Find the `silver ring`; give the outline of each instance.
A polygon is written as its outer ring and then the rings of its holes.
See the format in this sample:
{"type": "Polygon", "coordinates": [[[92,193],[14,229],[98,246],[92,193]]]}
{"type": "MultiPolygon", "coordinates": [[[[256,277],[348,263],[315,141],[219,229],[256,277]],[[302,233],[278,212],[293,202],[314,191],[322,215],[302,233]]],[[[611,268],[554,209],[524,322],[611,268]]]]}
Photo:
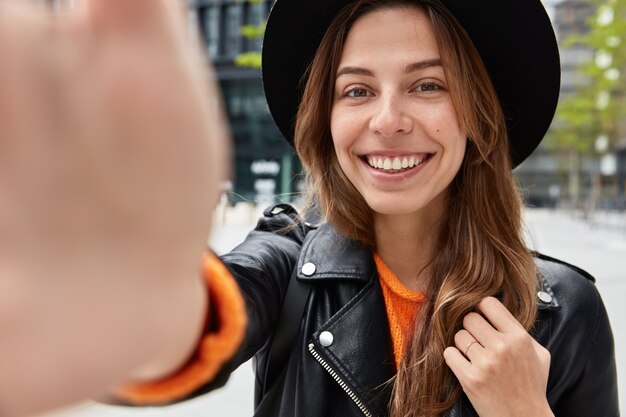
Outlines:
{"type": "Polygon", "coordinates": [[[468,356],[468,354],[469,348],[474,344],[479,342],[476,340],[472,340],[474,341],[469,342],[466,346],[464,350],[464,354],[467,358],[468,356]]]}

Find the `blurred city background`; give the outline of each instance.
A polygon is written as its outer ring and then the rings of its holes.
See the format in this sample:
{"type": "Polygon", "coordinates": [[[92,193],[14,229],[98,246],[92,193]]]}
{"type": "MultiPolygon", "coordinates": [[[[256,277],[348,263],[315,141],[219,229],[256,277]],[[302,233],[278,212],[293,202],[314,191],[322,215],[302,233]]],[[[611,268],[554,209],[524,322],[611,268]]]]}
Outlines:
{"type": "MultiPolygon", "coordinates": [[[[543,0],[554,24],[561,51],[562,71],[561,97],[555,120],[538,150],[514,171],[524,193],[527,204],[526,215],[529,245],[538,250],[573,263],[587,270],[597,277],[597,284],[609,311],[616,339],[622,404],[625,398],[626,360],[626,262],[626,99],[624,78],[626,71],[626,0],[543,0]]],[[[216,226],[211,243],[220,252],[226,251],[244,238],[262,208],[276,201],[298,202],[303,188],[300,164],[291,147],[283,140],[268,111],[261,82],[260,53],[265,22],[274,0],[188,0],[190,37],[203,46],[216,69],[234,140],[234,166],[232,180],[224,184],[221,204],[215,214],[216,226]]],[[[118,417],[135,415],[164,416],[243,416],[252,414],[252,369],[247,363],[234,374],[226,388],[204,398],[167,408],[124,409],[88,403],[54,414],[55,417],[102,416],[118,417]]],[[[61,8],[61,0],[40,0],[61,8]]],[[[520,88],[535,88],[520,79],[520,88]]]]}
{"type": "MultiPolygon", "coordinates": [[[[591,220],[599,210],[623,211],[626,207],[626,102],[623,72],[626,68],[626,47],[623,42],[626,31],[624,24],[626,9],[625,0],[545,0],[560,44],[563,73],[560,103],[555,120],[540,148],[515,171],[529,206],[565,208],[579,211],[591,220]]],[[[261,82],[260,51],[265,20],[273,0],[190,0],[190,27],[200,27],[200,39],[216,68],[230,122],[235,144],[235,169],[232,183],[225,186],[231,191],[229,203],[248,202],[264,204],[277,200],[292,201],[303,188],[299,175],[301,167],[290,146],[283,140],[268,111],[261,82]]],[[[520,88],[535,88],[520,78],[520,88]]]]}

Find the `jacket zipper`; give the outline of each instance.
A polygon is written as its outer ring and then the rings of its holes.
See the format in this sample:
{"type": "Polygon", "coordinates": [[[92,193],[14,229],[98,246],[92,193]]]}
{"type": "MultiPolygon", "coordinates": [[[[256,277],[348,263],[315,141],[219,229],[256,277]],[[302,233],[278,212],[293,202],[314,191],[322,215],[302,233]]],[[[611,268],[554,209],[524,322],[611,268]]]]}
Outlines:
{"type": "Polygon", "coordinates": [[[311,354],[316,360],[330,375],[339,385],[349,397],[357,406],[363,414],[367,417],[373,417],[373,415],[366,407],[363,403],[356,395],[352,390],[341,378],[329,364],[325,361],[315,349],[314,345],[315,344],[311,343],[308,345],[308,349],[311,354]]]}

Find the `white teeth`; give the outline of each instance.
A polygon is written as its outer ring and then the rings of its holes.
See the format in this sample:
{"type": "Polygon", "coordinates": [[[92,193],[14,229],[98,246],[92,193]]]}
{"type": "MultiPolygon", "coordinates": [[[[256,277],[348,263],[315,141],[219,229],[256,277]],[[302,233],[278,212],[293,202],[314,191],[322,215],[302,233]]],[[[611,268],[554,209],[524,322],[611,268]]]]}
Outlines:
{"type": "Polygon", "coordinates": [[[419,158],[412,155],[411,156],[395,157],[391,158],[371,156],[366,158],[369,165],[375,168],[387,171],[395,171],[403,169],[410,168],[420,165],[425,158],[419,158]]]}

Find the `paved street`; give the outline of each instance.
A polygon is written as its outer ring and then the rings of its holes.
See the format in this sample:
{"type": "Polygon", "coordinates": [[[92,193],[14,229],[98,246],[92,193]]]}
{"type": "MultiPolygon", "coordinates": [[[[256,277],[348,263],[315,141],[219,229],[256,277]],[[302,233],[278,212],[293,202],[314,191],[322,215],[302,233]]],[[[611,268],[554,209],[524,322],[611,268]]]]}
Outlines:
{"type": "MultiPolygon", "coordinates": [[[[602,222],[592,225],[579,219],[569,213],[544,210],[528,210],[527,215],[528,239],[532,247],[541,252],[577,265],[593,274],[597,279],[597,287],[602,295],[607,308],[615,335],[618,363],[618,374],[621,378],[620,396],[622,404],[626,404],[626,304],[626,233],[626,215],[622,218],[601,218],[602,222]]],[[[132,409],[106,406],[87,403],[45,417],[189,417],[204,416],[235,417],[250,416],[252,412],[252,397],[253,377],[250,364],[246,364],[233,375],[226,388],[194,401],[169,407],[132,409]]],[[[212,239],[213,247],[219,252],[226,251],[242,240],[251,226],[231,225],[217,228],[212,239]]]]}

